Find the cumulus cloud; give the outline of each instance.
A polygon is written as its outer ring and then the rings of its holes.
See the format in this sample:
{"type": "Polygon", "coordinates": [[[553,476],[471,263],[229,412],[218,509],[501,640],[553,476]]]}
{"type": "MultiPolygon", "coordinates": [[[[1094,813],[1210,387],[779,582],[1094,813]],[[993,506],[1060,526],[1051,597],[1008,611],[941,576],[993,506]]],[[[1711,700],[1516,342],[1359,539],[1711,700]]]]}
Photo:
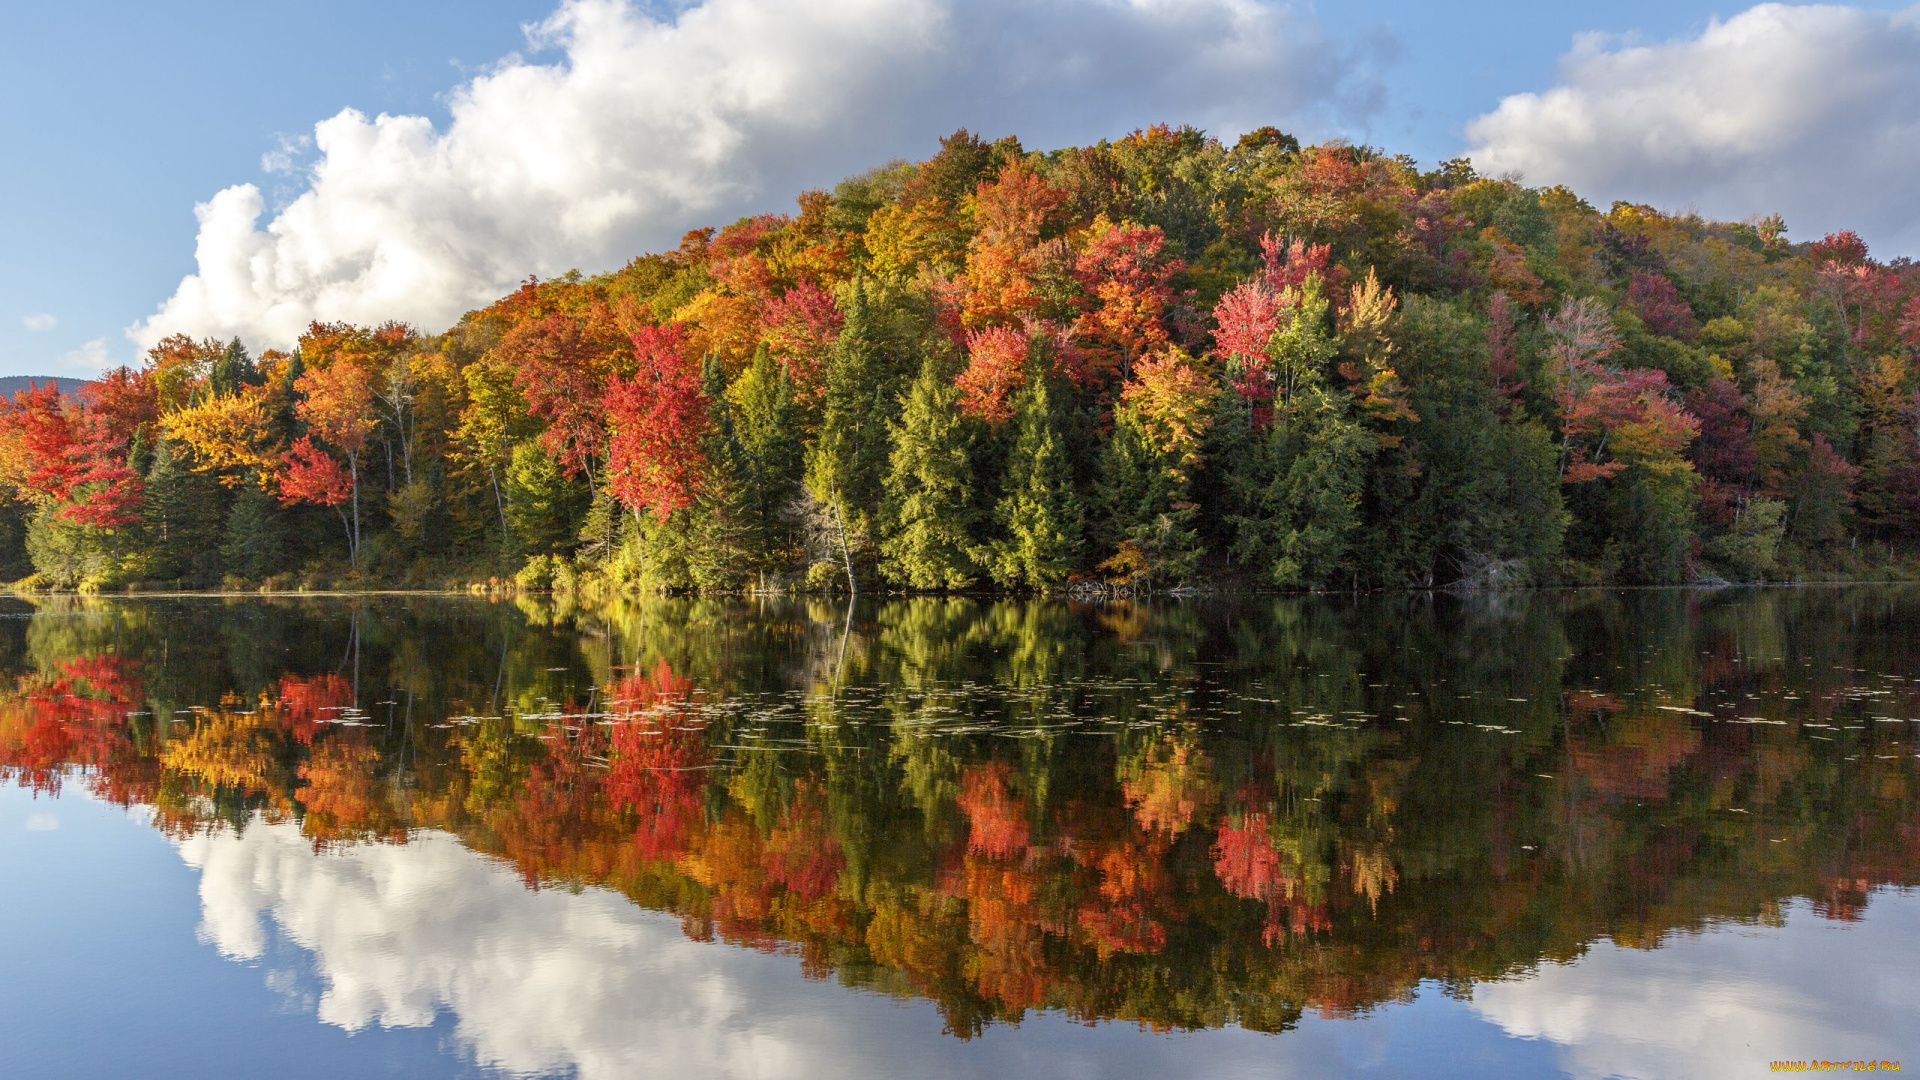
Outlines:
{"type": "Polygon", "coordinates": [[[22,317],[21,322],[26,329],[36,333],[49,331],[55,328],[58,323],[57,318],[50,314],[30,314],[22,317]]]}
{"type": "MultiPolygon", "coordinates": [[[[528,275],[611,268],[639,252],[672,246],[687,228],[790,205],[792,195],[899,156],[925,156],[937,136],[963,125],[992,137],[1013,132],[1034,147],[1109,137],[1154,120],[1195,123],[1226,134],[1271,121],[1312,137],[1361,122],[1375,111],[1380,90],[1353,49],[1328,38],[1311,18],[1264,0],[861,0],[807,5],[774,0],[704,0],[658,17],[625,0],[569,0],[526,33],[534,60],[515,55],[450,91],[444,129],[425,117],[344,111],[315,125],[304,191],[273,212],[254,183],[232,185],[197,207],[196,271],[130,337],[144,346],[171,332],[241,336],[256,344],[286,345],[311,318],[373,322],[397,317],[436,330],[528,275]]],[[[262,160],[269,171],[292,167],[300,140],[286,140],[262,160]]]]}
{"type": "Polygon", "coordinates": [[[312,136],[302,134],[296,137],[291,137],[285,134],[277,134],[275,148],[262,154],[260,161],[260,170],[271,175],[292,174],[300,157],[312,149],[312,136]]]}
{"type": "Polygon", "coordinates": [[[1804,900],[1790,905],[1782,928],[1722,927],[1697,935],[1673,937],[1652,952],[1602,942],[1574,964],[1546,963],[1527,977],[1476,986],[1472,1008],[1513,1035],[1555,1043],[1561,1069],[1580,1080],[1622,1076],[1752,1077],[1771,1059],[1898,1059],[1911,1056],[1912,1003],[1920,993],[1920,973],[1903,960],[1907,944],[1920,932],[1920,896],[1888,891],[1875,896],[1867,920],[1849,924],[1819,917],[1804,900]]]}
{"type": "Polygon", "coordinates": [[[85,342],[59,357],[56,363],[62,370],[90,375],[96,375],[107,369],[112,363],[106,337],[100,337],[85,342]]]}
{"type": "Polygon", "coordinates": [[[1762,4],[1724,21],[1716,19],[1696,38],[1645,45],[1599,35],[1583,36],[1562,60],[1559,85],[1544,92],[1513,95],[1468,125],[1469,155],[1484,173],[1518,172],[1534,183],[1565,183],[1591,199],[1628,199],[1738,220],[1782,212],[1794,236],[1810,239],[1839,228],[1856,228],[1884,255],[1920,254],[1920,217],[1914,213],[1910,180],[1920,169],[1920,8],[1876,12],[1853,7],[1762,4]]]}
{"type": "MultiPolygon", "coordinates": [[[[455,1043],[479,1065],[515,1075],[569,1074],[588,1080],[643,1077],[1050,1076],[1178,1075],[1196,1071],[1235,1076],[1271,1073],[1315,1079],[1352,1075],[1353,1059],[1329,1030],[1299,1031],[1282,1040],[1242,1030],[1217,1030],[1174,1039],[1118,1024],[1096,1030],[1056,1016],[1037,1016],[969,1043],[947,1036],[931,1003],[910,1004],[804,977],[795,958],[687,939],[677,918],[638,909],[622,895],[598,888],[529,890],[508,866],[470,851],[448,834],[422,831],[405,845],[369,845],[316,854],[294,823],[255,821],[243,832],[202,833],[179,841],[180,856],[200,873],[201,937],[228,958],[255,962],[268,956],[275,932],[311,954],[317,1020],[351,1031],[428,1025],[450,1013],[455,1043]]],[[[267,972],[269,985],[292,1000],[306,1001],[285,972],[267,972]]]]}

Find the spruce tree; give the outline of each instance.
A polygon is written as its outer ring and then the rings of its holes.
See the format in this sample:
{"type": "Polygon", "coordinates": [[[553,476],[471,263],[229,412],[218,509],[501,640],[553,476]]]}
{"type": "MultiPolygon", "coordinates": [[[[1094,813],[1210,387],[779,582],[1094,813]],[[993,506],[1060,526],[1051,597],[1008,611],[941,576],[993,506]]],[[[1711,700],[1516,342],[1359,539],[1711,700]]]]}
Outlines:
{"type": "Polygon", "coordinates": [[[1329,306],[1316,276],[1309,278],[1287,320],[1268,342],[1268,356],[1277,381],[1271,420],[1265,430],[1252,435],[1250,451],[1227,465],[1225,483],[1231,555],[1269,584],[1287,587],[1333,584],[1348,567],[1347,556],[1361,517],[1361,499],[1367,479],[1367,465],[1378,444],[1354,416],[1349,395],[1330,386],[1326,372],[1338,348],[1329,331],[1329,306]]]}
{"type": "Polygon", "coordinates": [[[858,278],[848,286],[844,298],[844,323],[829,357],[820,429],[808,451],[805,484],[817,503],[834,513],[844,513],[847,533],[857,536],[868,532],[881,499],[883,482],[888,470],[887,425],[893,410],[888,366],[874,328],[865,282],[858,278]]]}
{"type": "Polygon", "coordinates": [[[753,361],[729,392],[734,434],[752,470],[753,559],[756,570],[771,569],[791,544],[785,509],[797,491],[801,463],[800,438],[789,375],[763,344],[757,349],[753,361]]]}
{"type": "Polygon", "coordinates": [[[223,496],[217,482],[206,474],[192,469],[174,440],[161,437],[154,448],[143,488],[143,526],[154,557],[153,574],[163,578],[186,578],[202,585],[217,581],[220,568],[218,548],[223,526],[223,496]]]}
{"type": "Polygon", "coordinates": [[[280,567],[284,558],[284,545],[280,522],[280,511],[273,498],[255,481],[243,485],[237,493],[227,518],[219,553],[228,573],[256,581],[267,577],[280,567]]]}
{"type": "Polygon", "coordinates": [[[1134,584],[1152,585],[1187,580],[1197,571],[1202,546],[1197,526],[1198,506],[1189,498],[1189,482],[1184,472],[1153,444],[1140,413],[1125,406],[1115,409],[1113,431],[1101,454],[1095,490],[1101,548],[1112,553],[1099,567],[1110,576],[1134,584]]]}
{"type": "Polygon", "coordinates": [[[229,343],[221,355],[213,361],[209,375],[210,388],[217,395],[231,394],[244,386],[256,384],[258,377],[254,362],[241,342],[236,336],[229,343]]]}
{"type": "Polygon", "coordinates": [[[731,405],[726,396],[726,381],[718,356],[708,356],[703,374],[710,421],[702,448],[707,465],[695,503],[675,515],[691,533],[691,584],[702,589],[733,588],[744,582],[757,566],[762,546],[759,491],[754,460],[739,437],[731,405]]]}
{"type": "Polygon", "coordinates": [[[1009,457],[1003,493],[994,514],[1001,535],[993,544],[992,577],[1003,586],[1044,589],[1061,583],[1075,567],[1081,543],[1081,508],[1073,491],[1071,466],[1052,405],[1052,395],[1043,371],[1031,371],[1016,403],[1017,437],[1009,457]]]}
{"type": "Polygon", "coordinates": [[[901,419],[892,428],[892,450],[885,484],[889,524],[880,547],[882,573],[891,580],[918,589],[964,588],[974,580],[975,562],[969,529],[974,519],[973,484],[959,404],[960,392],[935,355],[929,354],[910,390],[901,419]]]}

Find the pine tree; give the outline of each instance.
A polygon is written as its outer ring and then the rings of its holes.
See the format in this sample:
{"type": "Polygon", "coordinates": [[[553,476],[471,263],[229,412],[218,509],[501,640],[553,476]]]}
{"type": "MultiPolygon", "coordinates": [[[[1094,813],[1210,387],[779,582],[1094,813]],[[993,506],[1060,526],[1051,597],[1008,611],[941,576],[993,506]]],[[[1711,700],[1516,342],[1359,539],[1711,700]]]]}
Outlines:
{"type": "Polygon", "coordinates": [[[223,525],[223,498],[217,482],[207,474],[191,469],[175,440],[162,437],[155,446],[143,489],[143,518],[146,538],[154,554],[153,572],[156,576],[188,578],[207,584],[217,580],[220,564],[217,548],[223,525]]]}
{"type": "Polygon", "coordinates": [[[691,535],[690,584],[701,589],[735,588],[745,581],[758,565],[762,547],[762,519],[758,512],[760,495],[754,460],[740,438],[731,404],[725,395],[726,381],[718,356],[709,356],[704,366],[703,377],[709,417],[702,448],[706,469],[694,504],[675,515],[691,535]]]}
{"type": "Polygon", "coordinates": [[[1048,381],[1043,372],[1033,371],[1015,402],[1016,440],[1009,457],[1003,494],[994,512],[1001,535],[993,544],[992,578],[1003,586],[1043,589],[1060,584],[1075,567],[1081,544],[1081,507],[1072,490],[1072,469],[1054,412],[1048,381]]]}
{"type": "Polygon", "coordinates": [[[258,374],[252,359],[239,339],[235,337],[228,344],[222,354],[213,361],[209,375],[210,388],[215,395],[231,394],[244,386],[253,385],[258,382],[258,374]]]}
{"type": "Polygon", "coordinates": [[[759,570],[772,569],[791,546],[790,528],[786,519],[786,508],[797,491],[801,464],[800,441],[790,376],[763,345],[757,349],[753,361],[727,395],[732,408],[732,430],[752,471],[753,564],[759,570]]]}
{"type": "Polygon", "coordinates": [[[1349,396],[1330,387],[1325,371],[1338,350],[1328,328],[1329,308],[1316,276],[1308,278],[1297,303],[1267,344],[1276,390],[1269,425],[1253,435],[1250,451],[1230,466],[1226,482],[1232,555],[1270,584],[1288,587],[1331,584],[1345,568],[1352,538],[1361,521],[1361,497],[1367,478],[1367,464],[1378,445],[1353,414],[1349,396]]]}
{"type": "Polygon", "coordinates": [[[858,278],[848,286],[844,299],[845,321],[829,358],[822,419],[806,460],[806,486],[816,501],[833,512],[844,513],[847,533],[857,536],[870,532],[888,468],[887,427],[893,411],[888,367],[875,331],[865,283],[858,278]]]}
{"type": "Polygon", "coordinates": [[[885,484],[889,524],[880,548],[882,573],[892,581],[921,589],[962,589],[974,581],[975,563],[970,527],[974,519],[973,484],[959,404],[960,392],[936,356],[929,354],[910,390],[901,420],[892,427],[892,452],[885,484]]]}
{"type": "Polygon", "coordinates": [[[277,569],[283,556],[283,539],[280,523],[280,509],[259,483],[247,483],[239,489],[227,518],[219,553],[228,573],[256,581],[267,577],[277,569]]]}

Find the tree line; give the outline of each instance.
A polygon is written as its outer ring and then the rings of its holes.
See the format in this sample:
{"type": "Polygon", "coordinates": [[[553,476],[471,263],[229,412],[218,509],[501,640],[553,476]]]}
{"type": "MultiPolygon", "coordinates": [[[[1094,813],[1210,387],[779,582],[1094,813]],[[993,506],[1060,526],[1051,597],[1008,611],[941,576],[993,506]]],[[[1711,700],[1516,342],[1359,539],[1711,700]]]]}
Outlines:
{"type": "Polygon", "coordinates": [[[1115,141],[1042,153],[957,131],[928,161],[890,164],[799,198],[796,214],[751,216],[605,274],[534,280],[436,335],[405,325],[314,324],[286,351],[175,335],[71,396],[37,386],[0,404],[0,571],[48,586],[378,583],[432,585],[513,578],[529,586],[704,590],[848,588],[1052,590],[1083,582],[1150,588],[1209,583],[1280,589],[1729,580],[1900,572],[1920,513],[1920,272],[1908,258],[1878,261],[1852,232],[1792,243],[1780,218],[1730,224],[1619,201],[1603,212],[1568,190],[1480,176],[1465,159],[1424,171],[1411,159],[1344,143],[1307,147],[1269,127],[1227,144],[1190,128],[1155,126],[1115,141]]]}

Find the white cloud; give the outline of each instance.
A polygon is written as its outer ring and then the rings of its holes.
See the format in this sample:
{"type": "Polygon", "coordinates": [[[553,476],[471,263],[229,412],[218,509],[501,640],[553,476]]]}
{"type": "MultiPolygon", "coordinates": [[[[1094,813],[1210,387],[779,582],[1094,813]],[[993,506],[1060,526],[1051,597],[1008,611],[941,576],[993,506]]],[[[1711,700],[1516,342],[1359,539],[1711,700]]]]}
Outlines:
{"type": "Polygon", "coordinates": [[[1468,125],[1469,153],[1483,173],[1519,172],[1535,183],[1565,183],[1593,200],[1627,199],[1739,220],[1780,211],[1797,239],[1810,239],[1840,228],[1856,228],[1881,255],[1920,254],[1920,217],[1913,212],[1912,177],[1920,172],[1920,7],[1888,12],[1849,7],[1762,4],[1724,21],[1713,20],[1697,38],[1644,45],[1588,34],[1562,60],[1559,85],[1545,92],[1513,95],[1468,125]]]}
{"type": "Polygon", "coordinates": [[[90,376],[99,374],[113,364],[109,354],[108,340],[104,337],[87,341],[59,357],[55,364],[64,371],[83,373],[90,376]]]}
{"type": "MultiPolygon", "coordinates": [[[[925,156],[936,137],[962,125],[991,137],[1013,133],[1040,147],[1112,136],[1153,121],[1192,122],[1224,134],[1271,122],[1312,137],[1361,122],[1375,110],[1379,91],[1353,50],[1327,39],[1312,18],[1260,0],[876,0],[799,4],[776,0],[705,0],[658,19],[624,0],[566,0],[548,20],[527,30],[531,49],[557,57],[542,63],[514,56],[451,91],[445,129],[424,118],[344,111],[316,125],[306,189],[273,215],[255,184],[229,186],[198,207],[197,268],[152,317],[128,331],[143,346],[171,332],[241,336],[258,345],[286,345],[310,319],[408,320],[434,330],[508,290],[526,274],[611,268],[639,252],[673,246],[684,230],[758,210],[790,208],[792,195],[899,156],[925,156]]],[[[292,167],[294,144],[267,154],[267,170],[292,167]]]]}
{"type": "Polygon", "coordinates": [[[50,314],[30,314],[22,317],[21,322],[26,329],[36,333],[49,331],[55,328],[58,323],[57,318],[50,314]]]}
{"type": "Polygon", "coordinates": [[[244,830],[201,833],[177,842],[182,860],[200,872],[201,936],[230,959],[257,962],[270,958],[275,935],[310,953],[317,994],[303,993],[285,973],[263,972],[271,987],[345,1031],[430,1025],[446,1014],[462,1054],[490,1068],[516,1074],[564,1073],[590,1079],[656,1076],[1288,1076],[1308,1078],[1421,1075],[1436,1031],[1446,1032],[1448,1052],[1461,1061],[1533,1060],[1499,1039],[1545,1040],[1559,1069],[1575,1077],[1752,1077],[1774,1058],[1911,1059],[1920,972],[1908,959],[1920,928],[1920,891],[1877,891],[1862,921],[1842,922],[1818,916],[1806,901],[1786,901],[1781,926],[1722,925],[1697,933],[1673,933],[1654,951],[1598,942],[1577,959],[1476,986],[1464,1006],[1425,986],[1415,1006],[1389,1005],[1352,1019],[1312,1018],[1278,1037],[1229,1028],[1166,1037],[1118,1023],[1090,1027],[1042,1013],[968,1043],[942,1034],[934,1007],[804,979],[795,958],[686,938],[678,921],[601,888],[529,890],[509,865],[472,851],[451,835],[423,830],[404,845],[369,844],[316,853],[295,823],[255,820],[244,830]]]}
{"type": "Polygon", "coordinates": [[[299,158],[313,147],[312,137],[304,134],[294,137],[277,133],[275,149],[263,153],[260,160],[261,171],[268,174],[284,175],[292,173],[299,158]]]}
{"type": "Polygon", "coordinates": [[[1867,920],[1851,924],[1818,917],[1804,901],[1790,903],[1783,929],[1726,926],[1695,935],[1673,935],[1658,950],[1642,951],[1601,942],[1573,964],[1544,963],[1524,977],[1474,987],[1472,1008],[1513,1035],[1557,1043],[1560,1069],[1581,1080],[1621,1077],[1692,1076],[1733,1080],[1765,1072],[1765,1062],[1776,1059],[1912,1059],[1914,1049],[1914,1002],[1920,999],[1920,971],[1905,960],[1908,945],[1920,931],[1920,895],[1887,891],[1874,896],[1867,920]]]}
{"type": "Polygon", "coordinates": [[[41,812],[30,815],[26,820],[24,827],[26,831],[35,832],[49,832],[58,830],[60,823],[58,816],[52,813],[41,812]]]}
{"type": "MultiPolygon", "coordinates": [[[[1287,1075],[1319,1080],[1354,1074],[1354,1049],[1342,1044],[1334,1025],[1296,1030],[1283,1039],[1231,1028],[1171,1038],[1122,1023],[1093,1028],[1056,1016],[1031,1016],[1018,1027],[998,1026],[971,1043],[945,1035],[935,1008],[803,977],[796,958],[687,938],[677,918],[637,908],[620,894],[599,888],[529,890],[507,865],[469,850],[449,834],[422,831],[404,845],[363,845],[317,854],[294,823],[256,820],[243,831],[200,834],[179,841],[180,856],[201,874],[202,938],[232,960],[263,961],[276,934],[309,952],[319,991],[312,1005],[318,1020],[350,1031],[428,1025],[448,1013],[459,1052],[485,1067],[516,1075],[573,1075],[585,1080],[649,1077],[884,1077],[1058,1076],[1287,1075]]],[[[262,978],[288,1000],[307,1000],[285,972],[267,971],[262,978]]]]}

